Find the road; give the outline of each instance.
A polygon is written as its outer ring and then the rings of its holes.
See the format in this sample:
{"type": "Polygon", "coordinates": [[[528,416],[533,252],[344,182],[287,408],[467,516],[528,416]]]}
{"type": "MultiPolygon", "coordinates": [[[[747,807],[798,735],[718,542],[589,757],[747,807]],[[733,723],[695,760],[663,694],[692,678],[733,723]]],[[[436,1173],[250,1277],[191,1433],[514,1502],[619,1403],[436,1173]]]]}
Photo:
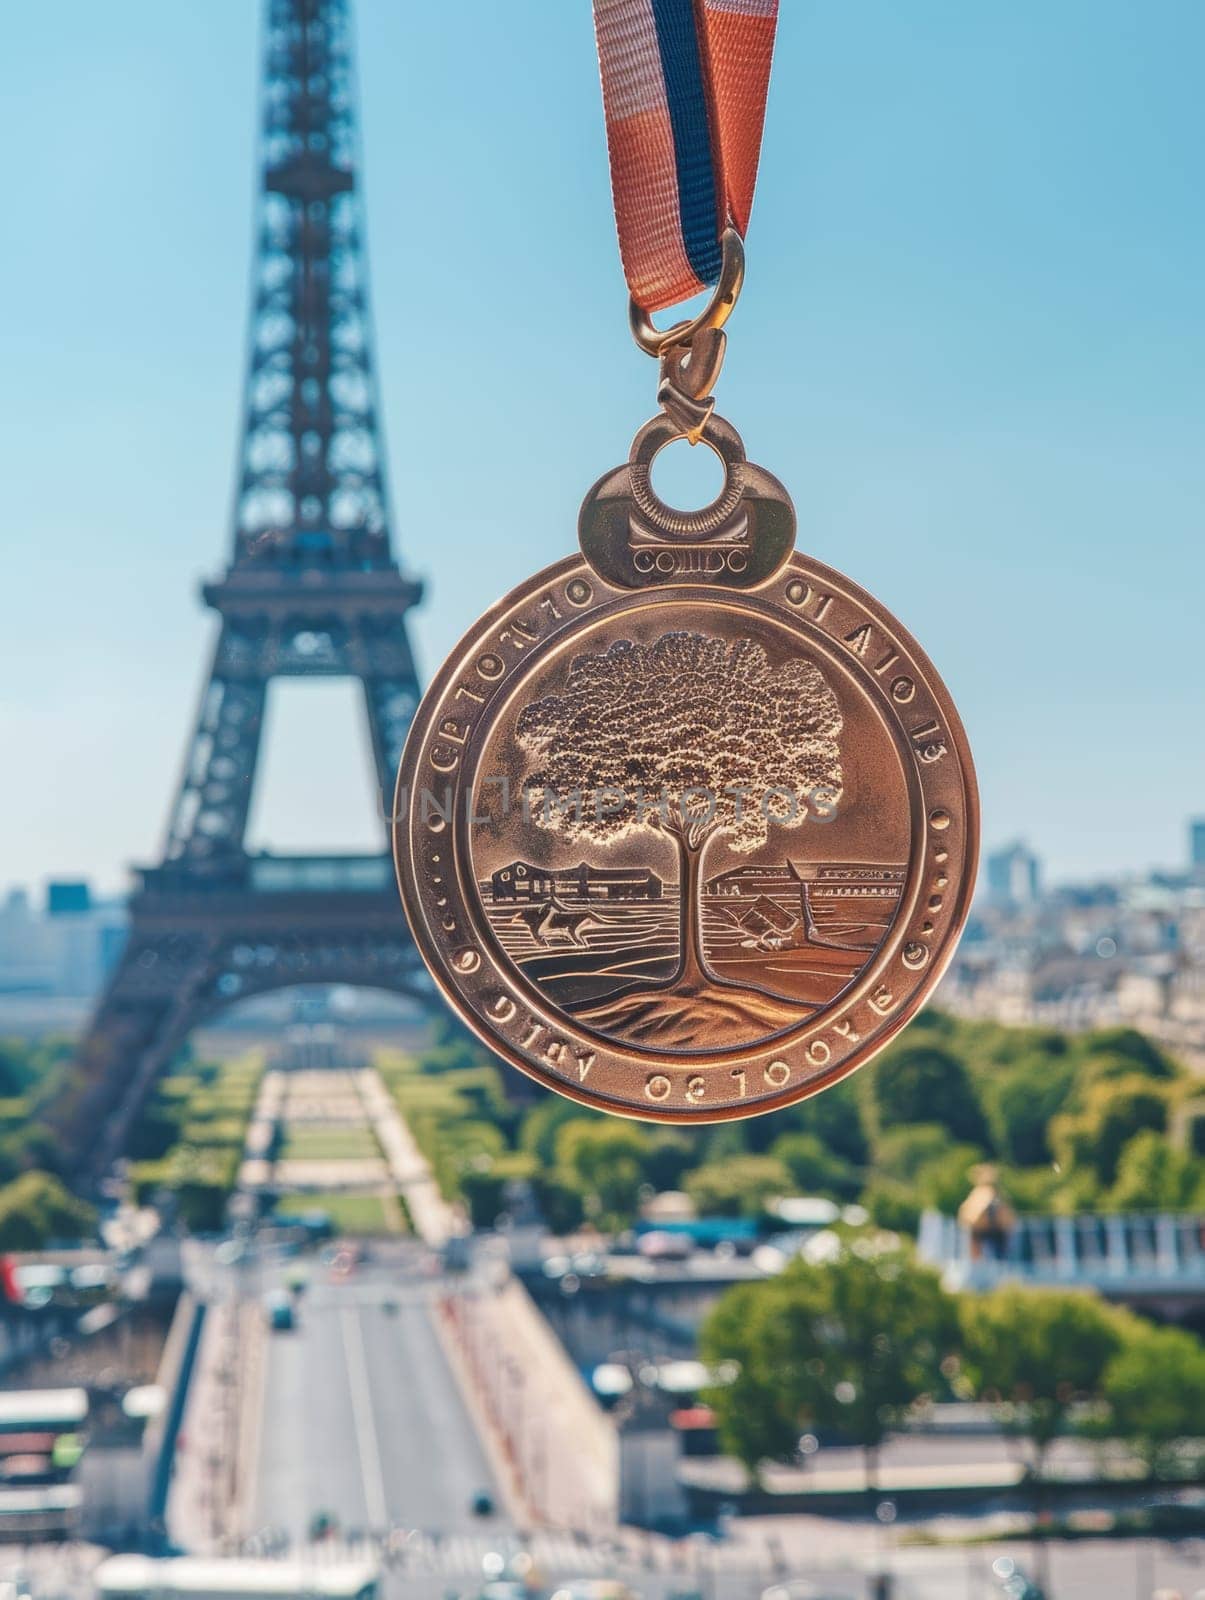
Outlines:
{"type": "Polygon", "coordinates": [[[320,1511],[332,1515],[344,1533],[383,1532],[393,1526],[441,1533],[503,1534],[509,1527],[490,1466],[435,1331],[431,1288],[418,1265],[362,1266],[346,1281],[329,1281],[318,1271],[302,1299],[296,1328],[268,1336],[256,1498],[251,1527],[280,1529],[294,1542],[307,1538],[312,1517],[320,1511]],[[484,1489],[500,1508],[492,1518],[475,1517],[470,1502],[484,1489]]]}
{"type": "MultiPolygon", "coordinates": [[[[516,1551],[519,1540],[437,1334],[432,1305],[434,1285],[424,1272],[419,1246],[394,1246],[389,1265],[366,1265],[345,1281],[332,1281],[317,1266],[294,1331],[267,1335],[260,1445],[250,1529],[277,1529],[295,1547],[306,1542],[312,1516],[322,1510],[337,1519],[345,1546],[365,1533],[397,1528],[417,1531],[398,1554],[386,1555],[383,1590],[386,1600],[433,1600],[478,1594],[491,1553],[516,1551]],[[485,1488],[501,1509],[489,1519],[473,1516],[471,1498],[485,1488]]],[[[726,1539],[664,1539],[631,1531],[591,1542],[547,1528],[523,1540],[547,1589],[572,1577],[623,1576],[645,1600],[670,1600],[688,1593],[705,1600],[754,1600],[775,1577],[805,1577],[826,1600],[872,1600],[872,1573],[884,1569],[894,1574],[893,1600],[996,1600],[1004,1591],[990,1572],[993,1559],[1010,1556],[1032,1575],[1038,1563],[1028,1543],[941,1549],[907,1548],[905,1527],[889,1530],[857,1518],[776,1517],[735,1520],[726,1539]]],[[[1049,1550],[1050,1600],[1147,1600],[1164,1587],[1189,1599],[1205,1592],[1205,1543],[1090,1542],[1056,1545],[1049,1550]]],[[[960,1458],[970,1441],[946,1441],[952,1457],[960,1458]]],[[[264,1263],[263,1286],[278,1280],[280,1269],[264,1263]]],[[[971,1527],[950,1524],[946,1534],[968,1533],[971,1527]]]]}

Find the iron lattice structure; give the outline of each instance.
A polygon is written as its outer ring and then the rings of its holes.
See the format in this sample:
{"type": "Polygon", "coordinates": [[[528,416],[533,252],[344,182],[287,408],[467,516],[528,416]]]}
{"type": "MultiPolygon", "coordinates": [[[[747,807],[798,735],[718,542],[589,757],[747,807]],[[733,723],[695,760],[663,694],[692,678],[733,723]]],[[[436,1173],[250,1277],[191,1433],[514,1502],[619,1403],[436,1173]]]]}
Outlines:
{"type": "Polygon", "coordinates": [[[349,0],[267,0],[264,66],[262,172],[245,397],[233,516],[233,558],[224,576],[201,591],[221,623],[159,865],[140,871],[127,946],[80,1046],[71,1090],[62,1098],[58,1129],[70,1157],[95,1172],[119,1153],[146,1090],[195,1026],[235,999],[296,983],[344,983],[391,989],[430,1005],[432,993],[400,912],[388,857],[272,857],[248,854],[245,843],[268,686],[278,676],[350,676],[361,680],[382,806],[382,838],[397,762],[420,693],[405,620],[421,589],[401,574],[394,556],[375,374],[362,207],[357,182],[357,122],[349,0]]]}

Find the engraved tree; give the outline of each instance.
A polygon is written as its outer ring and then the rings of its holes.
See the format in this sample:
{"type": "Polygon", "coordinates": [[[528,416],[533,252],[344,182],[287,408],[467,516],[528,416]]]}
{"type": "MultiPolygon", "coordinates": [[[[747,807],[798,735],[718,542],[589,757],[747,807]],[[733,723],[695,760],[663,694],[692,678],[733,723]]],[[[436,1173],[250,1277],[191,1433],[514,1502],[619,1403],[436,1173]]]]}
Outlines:
{"type": "Polygon", "coordinates": [[[525,707],[517,722],[517,741],[539,764],[523,781],[533,821],[572,837],[607,845],[642,827],[659,831],[676,846],[679,867],[680,953],[671,987],[698,993],[721,982],[706,967],[699,924],[702,864],[709,840],[723,833],[734,850],[746,852],[766,843],[770,826],[799,827],[809,815],[832,816],[843,786],[838,742],[843,719],[835,696],[815,662],[800,656],[775,666],[760,645],[746,638],[731,641],[691,632],[668,632],[648,646],[621,639],[602,654],[574,659],[562,691],[525,707]]]}

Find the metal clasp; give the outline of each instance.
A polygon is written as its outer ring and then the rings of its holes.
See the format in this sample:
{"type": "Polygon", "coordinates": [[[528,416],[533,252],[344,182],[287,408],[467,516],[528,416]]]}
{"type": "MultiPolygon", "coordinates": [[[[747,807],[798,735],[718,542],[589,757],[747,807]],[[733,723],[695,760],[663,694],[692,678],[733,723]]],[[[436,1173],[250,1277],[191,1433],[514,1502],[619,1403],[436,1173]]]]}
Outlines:
{"type": "Polygon", "coordinates": [[[673,345],[663,351],[660,358],[660,379],[656,400],[670,420],[692,446],[699,443],[714,412],[715,404],[713,390],[723,364],[727,337],[721,329],[709,328],[698,331],[688,345],[673,345]]]}
{"type": "Polygon", "coordinates": [[[630,322],[634,338],[641,349],[659,359],[661,369],[657,401],[680,434],[693,445],[699,443],[714,411],[713,391],[725,357],[726,337],[722,330],[737,301],[744,280],[745,262],[743,242],[735,228],[727,227],[721,237],[721,273],[708,305],[693,319],[677,323],[662,332],[654,326],[647,312],[632,299],[630,303],[630,322]]]}

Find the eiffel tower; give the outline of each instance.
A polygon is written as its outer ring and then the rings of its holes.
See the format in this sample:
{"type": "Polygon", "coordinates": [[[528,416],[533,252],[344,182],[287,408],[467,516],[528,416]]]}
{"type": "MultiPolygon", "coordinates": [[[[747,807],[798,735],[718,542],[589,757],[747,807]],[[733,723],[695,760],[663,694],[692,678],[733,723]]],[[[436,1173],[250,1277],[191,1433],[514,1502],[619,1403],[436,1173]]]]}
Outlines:
{"type": "Polygon", "coordinates": [[[159,864],[139,870],[128,943],[77,1052],[74,1073],[50,1116],[67,1158],[82,1176],[101,1174],[120,1150],[145,1093],[194,1027],[236,1000],[297,983],[362,985],[399,992],[429,1007],[434,997],[400,912],[383,826],[400,752],[420,692],[404,619],[422,591],[401,573],[394,557],[376,388],[361,203],[356,181],[357,129],[349,0],[267,0],[260,197],[249,348],[234,516],[233,558],[224,576],[201,589],[221,623],[159,864]],[[247,853],[245,838],[269,682],[285,677],[341,676],[361,680],[382,807],[382,853],[369,856],[284,857],[247,853]]]}

